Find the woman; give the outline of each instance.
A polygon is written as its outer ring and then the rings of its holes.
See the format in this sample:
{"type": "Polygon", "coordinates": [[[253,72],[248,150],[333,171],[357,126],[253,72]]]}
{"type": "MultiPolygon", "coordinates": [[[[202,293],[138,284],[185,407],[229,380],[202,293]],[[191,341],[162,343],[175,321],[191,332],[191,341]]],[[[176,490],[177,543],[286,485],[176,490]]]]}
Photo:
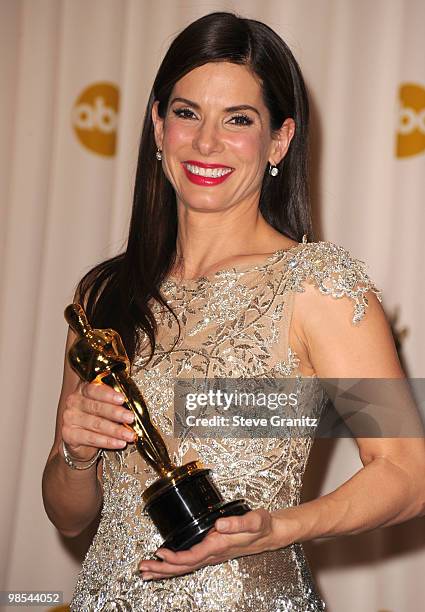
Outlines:
{"type": "MultiPolygon", "coordinates": [[[[200,439],[190,435],[174,439],[172,409],[174,378],[193,374],[198,377],[276,377],[404,378],[378,294],[360,262],[332,243],[306,241],[312,235],[307,190],[308,101],[300,70],[288,47],[267,25],[221,12],[208,15],[191,24],[174,40],[159,69],[147,107],[140,148],[132,218],[126,252],[95,267],[80,282],[75,299],[82,302],[95,328],[113,327],[121,334],[132,363],[132,372],[177,464],[199,457],[213,469],[218,486],[228,499],[244,496],[253,510],[245,515],[218,520],[204,541],[178,554],[161,547],[161,538],[147,515],[142,513],[141,492],[157,477],[134,449],[130,414],[121,405],[123,398],[105,385],[81,384],[65,362],[63,387],[59,403],[55,440],[42,478],[46,512],[62,534],[72,537],[82,532],[102,511],[100,526],[84,562],[71,605],[71,610],[262,610],[323,610],[324,604],[315,590],[300,542],[314,538],[350,534],[403,521],[423,512],[425,497],[423,440],[357,438],[363,468],[333,493],[299,505],[302,480],[312,441],[309,437],[277,439],[200,439]]],[[[75,338],[69,331],[67,350],[75,338]]]]}

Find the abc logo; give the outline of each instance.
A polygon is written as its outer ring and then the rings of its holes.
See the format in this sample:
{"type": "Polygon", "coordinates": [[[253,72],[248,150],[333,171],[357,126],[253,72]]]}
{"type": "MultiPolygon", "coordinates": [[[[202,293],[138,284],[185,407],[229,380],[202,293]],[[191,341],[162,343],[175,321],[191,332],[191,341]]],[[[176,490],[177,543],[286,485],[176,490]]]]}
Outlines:
{"type": "Polygon", "coordinates": [[[79,141],[92,152],[105,156],[114,156],[116,149],[116,141],[119,99],[119,90],[115,84],[107,82],[99,82],[91,85],[82,92],[74,104],[72,111],[72,124],[79,141]]]}
{"type": "Polygon", "coordinates": [[[397,139],[397,148],[396,155],[401,158],[415,155],[425,151],[425,89],[417,84],[409,83],[405,83],[400,86],[399,94],[400,102],[397,139]]]}

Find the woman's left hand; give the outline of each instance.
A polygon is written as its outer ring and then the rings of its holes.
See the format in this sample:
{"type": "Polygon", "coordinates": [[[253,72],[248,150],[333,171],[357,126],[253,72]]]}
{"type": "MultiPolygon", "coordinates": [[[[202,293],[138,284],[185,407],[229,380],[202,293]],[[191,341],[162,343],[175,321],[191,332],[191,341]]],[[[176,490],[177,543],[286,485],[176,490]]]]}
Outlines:
{"type": "Polygon", "coordinates": [[[164,561],[142,560],[139,566],[143,579],[162,579],[192,572],[204,566],[217,564],[237,557],[254,554],[282,547],[276,542],[275,525],[275,519],[270,512],[265,509],[258,509],[241,516],[231,516],[218,519],[212,529],[201,542],[184,551],[174,552],[165,548],[160,548],[155,554],[164,561]]]}

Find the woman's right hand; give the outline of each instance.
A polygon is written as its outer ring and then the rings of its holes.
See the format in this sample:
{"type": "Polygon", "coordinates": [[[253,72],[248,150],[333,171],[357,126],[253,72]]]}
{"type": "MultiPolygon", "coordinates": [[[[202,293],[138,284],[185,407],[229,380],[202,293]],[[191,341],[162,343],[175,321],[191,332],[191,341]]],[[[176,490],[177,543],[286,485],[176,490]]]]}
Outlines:
{"type": "Polygon", "coordinates": [[[104,383],[86,383],[80,382],[76,390],[66,398],[62,424],[62,438],[66,445],[69,452],[75,460],[88,461],[94,457],[99,448],[116,449],[124,448],[128,442],[133,442],[136,435],[127,424],[134,422],[134,414],[129,410],[121,406],[125,398],[104,383]]]}

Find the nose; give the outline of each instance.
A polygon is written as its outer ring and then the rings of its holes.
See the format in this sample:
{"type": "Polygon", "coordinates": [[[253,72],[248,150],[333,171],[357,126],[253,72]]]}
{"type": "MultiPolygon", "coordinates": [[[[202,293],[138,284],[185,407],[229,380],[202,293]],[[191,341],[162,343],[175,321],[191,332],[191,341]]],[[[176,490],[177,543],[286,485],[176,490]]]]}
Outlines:
{"type": "Polygon", "coordinates": [[[203,155],[208,156],[216,152],[221,152],[223,149],[223,144],[220,137],[220,128],[212,121],[206,121],[206,120],[201,123],[197,129],[192,142],[193,148],[203,155]]]}

